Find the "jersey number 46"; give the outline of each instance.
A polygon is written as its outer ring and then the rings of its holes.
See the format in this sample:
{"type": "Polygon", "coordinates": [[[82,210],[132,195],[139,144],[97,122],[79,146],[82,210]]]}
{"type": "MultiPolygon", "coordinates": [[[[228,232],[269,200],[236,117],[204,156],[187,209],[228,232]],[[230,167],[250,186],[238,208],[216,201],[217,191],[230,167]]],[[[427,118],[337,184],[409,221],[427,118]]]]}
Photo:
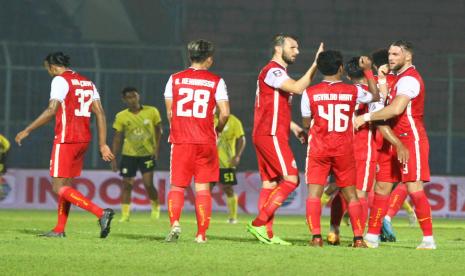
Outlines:
{"type": "Polygon", "coordinates": [[[328,104],[328,109],[326,113],[325,107],[321,105],[318,106],[318,113],[320,117],[328,121],[328,132],[334,131],[339,132],[343,132],[347,130],[349,121],[349,116],[343,113],[342,111],[349,112],[351,107],[347,104],[328,104]]]}

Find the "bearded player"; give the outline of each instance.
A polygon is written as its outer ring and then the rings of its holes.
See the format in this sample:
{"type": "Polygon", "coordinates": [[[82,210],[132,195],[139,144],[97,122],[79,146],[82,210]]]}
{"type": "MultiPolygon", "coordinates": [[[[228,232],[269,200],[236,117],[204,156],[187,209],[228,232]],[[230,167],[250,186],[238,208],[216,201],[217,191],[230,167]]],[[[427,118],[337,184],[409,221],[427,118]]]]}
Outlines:
{"type": "MultiPolygon", "coordinates": [[[[413,202],[417,218],[423,233],[423,239],[417,249],[436,249],[436,244],[434,240],[430,205],[422,184],[430,180],[430,174],[428,158],[429,150],[429,142],[423,121],[424,111],[425,89],[422,77],[413,65],[413,45],[409,42],[400,40],[393,43],[389,49],[389,69],[396,74],[397,78],[392,91],[393,101],[384,108],[376,112],[370,112],[356,118],[353,127],[358,128],[367,122],[374,121],[392,119],[392,128],[396,136],[406,145],[410,156],[408,162],[398,166],[396,170],[401,177],[401,182],[405,183],[409,194],[413,202]]],[[[370,215],[370,226],[365,237],[367,245],[374,248],[379,247],[379,230],[381,226],[381,221],[388,210],[389,196],[393,186],[388,183],[384,185],[376,184],[375,195],[370,215]]],[[[382,68],[378,72],[378,84],[386,86],[386,80],[387,68],[382,68]]]]}

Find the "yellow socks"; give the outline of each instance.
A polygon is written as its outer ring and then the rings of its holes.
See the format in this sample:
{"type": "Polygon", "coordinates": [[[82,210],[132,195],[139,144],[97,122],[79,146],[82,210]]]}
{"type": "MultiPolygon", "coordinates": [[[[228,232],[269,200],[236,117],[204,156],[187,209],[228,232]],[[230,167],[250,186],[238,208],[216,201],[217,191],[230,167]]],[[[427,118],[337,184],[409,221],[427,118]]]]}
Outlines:
{"type": "Polygon", "coordinates": [[[403,209],[409,214],[415,213],[414,212],[414,211],[412,207],[407,200],[405,200],[402,206],[403,209]]]}
{"type": "Polygon", "coordinates": [[[236,220],[237,218],[238,200],[238,198],[236,194],[235,193],[233,197],[227,197],[227,204],[229,211],[229,218],[232,219],[236,220]]]}
{"type": "Polygon", "coordinates": [[[158,202],[159,201],[153,201],[151,200],[152,211],[151,212],[151,219],[156,220],[160,218],[160,206],[158,202]]]}
{"type": "Polygon", "coordinates": [[[127,222],[129,221],[130,211],[130,204],[121,204],[121,217],[120,222],[127,222]]]}

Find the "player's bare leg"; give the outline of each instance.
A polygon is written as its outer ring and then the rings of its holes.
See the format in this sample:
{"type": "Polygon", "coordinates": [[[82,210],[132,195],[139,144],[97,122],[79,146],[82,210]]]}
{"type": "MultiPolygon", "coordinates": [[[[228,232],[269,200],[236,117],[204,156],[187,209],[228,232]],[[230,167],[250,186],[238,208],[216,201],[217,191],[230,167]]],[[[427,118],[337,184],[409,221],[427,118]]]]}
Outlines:
{"type": "Polygon", "coordinates": [[[264,199],[264,203],[260,210],[259,207],[259,213],[255,220],[248,224],[248,231],[258,239],[267,244],[289,245],[292,243],[287,242],[276,236],[272,232],[268,231],[267,226],[272,220],[275,212],[287,198],[298,186],[298,175],[292,175],[288,176],[284,176],[279,185],[278,185],[272,190],[267,188],[275,183],[269,182],[265,184],[270,186],[264,186],[261,192],[259,202],[264,199]],[[267,199],[262,193],[266,190],[271,191],[267,199]]]}
{"type": "Polygon", "coordinates": [[[431,213],[431,208],[427,197],[423,189],[423,181],[417,181],[415,182],[406,182],[407,188],[414,205],[416,215],[421,229],[423,233],[423,239],[421,243],[416,249],[436,249],[436,245],[433,236],[432,218],[431,213]]]}
{"type": "Polygon", "coordinates": [[[347,208],[347,204],[345,200],[342,195],[342,192],[337,192],[333,198],[331,202],[330,223],[330,231],[328,232],[327,239],[328,244],[333,245],[339,245],[340,243],[339,228],[344,215],[345,215],[347,208]]]}
{"type": "Polygon", "coordinates": [[[336,193],[339,189],[335,183],[331,183],[329,184],[328,184],[322,195],[321,199],[321,203],[324,207],[331,199],[332,195],[336,193]]]}
{"type": "Polygon", "coordinates": [[[374,186],[374,197],[372,206],[370,210],[368,225],[368,229],[367,233],[364,238],[367,245],[371,248],[377,248],[379,245],[379,237],[381,230],[382,225],[382,221],[387,211],[389,202],[390,194],[394,183],[384,182],[377,181],[374,186]]]}
{"type": "Polygon", "coordinates": [[[129,222],[130,212],[131,196],[134,183],[134,178],[132,177],[123,177],[122,183],[121,204],[121,218],[118,222],[129,222]]]}
{"type": "Polygon", "coordinates": [[[153,179],[154,173],[152,172],[147,172],[142,175],[142,177],[143,183],[146,190],[149,198],[151,202],[151,219],[155,219],[153,220],[159,219],[160,215],[160,208],[158,196],[158,192],[154,185],[153,179]]]}
{"type": "Polygon", "coordinates": [[[324,191],[324,185],[318,184],[308,184],[308,195],[306,205],[306,216],[307,224],[312,235],[312,239],[309,241],[309,245],[315,247],[323,247],[323,242],[321,234],[321,198],[324,191]]]}
{"type": "Polygon", "coordinates": [[[348,205],[347,209],[350,217],[351,224],[354,236],[354,240],[353,247],[358,247],[360,248],[367,247],[363,240],[364,226],[363,221],[363,210],[359,199],[358,199],[356,190],[355,186],[349,186],[341,189],[342,194],[344,197],[348,205]]]}
{"type": "Polygon", "coordinates": [[[196,197],[195,203],[195,207],[197,223],[197,232],[195,242],[200,243],[205,243],[207,240],[206,236],[206,232],[209,227],[211,216],[212,204],[212,200],[210,190],[210,183],[195,183],[196,197]]]}

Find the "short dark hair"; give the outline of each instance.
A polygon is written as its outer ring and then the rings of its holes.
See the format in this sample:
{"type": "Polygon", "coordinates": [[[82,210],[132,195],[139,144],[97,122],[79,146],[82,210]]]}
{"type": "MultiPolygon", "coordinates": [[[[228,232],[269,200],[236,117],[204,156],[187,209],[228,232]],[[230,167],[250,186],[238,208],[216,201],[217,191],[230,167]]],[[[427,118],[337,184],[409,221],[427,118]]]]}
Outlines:
{"type": "Polygon", "coordinates": [[[121,93],[123,97],[127,95],[126,94],[131,92],[135,92],[139,93],[138,92],[137,88],[129,86],[124,88],[123,89],[121,92],[121,93]]]}
{"type": "Polygon", "coordinates": [[[323,75],[328,76],[335,75],[338,71],[340,67],[343,63],[343,58],[341,52],[332,50],[328,50],[320,53],[317,59],[317,67],[318,69],[323,75]]]}
{"type": "Polygon", "coordinates": [[[187,48],[189,59],[193,62],[202,62],[213,55],[215,51],[215,48],[212,42],[202,39],[197,39],[199,40],[195,40],[188,43],[187,48]]]}
{"type": "Polygon", "coordinates": [[[50,65],[55,65],[59,66],[68,67],[70,66],[70,57],[62,52],[52,52],[54,53],[50,53],[45,57],[44,61],[45,61],[50,65]]]}
{"type": "Polygon", "coordinates": [[[362,68],[359,65],[359,61],[360,57],[353,57],[346,63],[344,68],[348,76],[352,79],[356,80],[360,79],[364,77],[364,73],[362,68]]]}
{"type": "Polygon", "coordinates": [[[388,55],[389,57],[388,49],[377,49],[379,50],[375,50],[371,55],[371,59],[373,60],[373,64],[378,68],[385,64],[388,64],[388,55]]]}
{"type": "Polygon", "coordinates": [[[286,38],[290,38],[298,42],[298,37],[292,34],[284,33],[279,33],[275,35],[274,35],[271,41],[271,48],[272,56],[275,52],[275,47],[278,46],[283,46],[286,38]]]}
{"type": "Polygon", "coordinates": [[[395,46],[397,46],[402,48],[408,51],[413,54],[414,53],[413,48],[413,44],[411,42],[404,40],[399,40],[394,42],[390,45],[395,46]]]}

